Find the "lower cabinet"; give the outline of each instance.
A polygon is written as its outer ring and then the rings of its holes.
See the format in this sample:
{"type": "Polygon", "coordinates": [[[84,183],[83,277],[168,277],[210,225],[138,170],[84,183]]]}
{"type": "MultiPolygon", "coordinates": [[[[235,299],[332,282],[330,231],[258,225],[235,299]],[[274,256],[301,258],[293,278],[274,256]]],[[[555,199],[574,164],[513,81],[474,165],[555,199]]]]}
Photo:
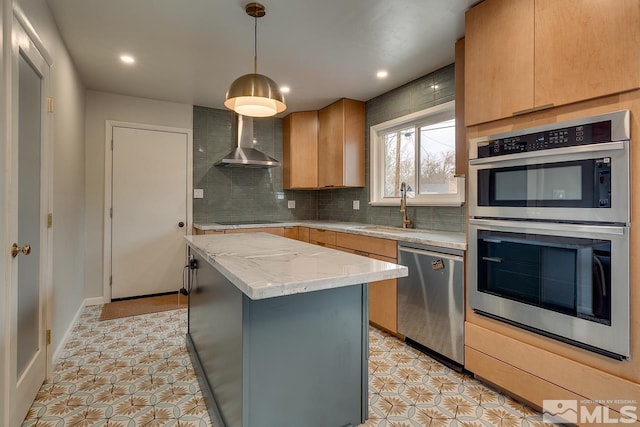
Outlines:
{"type": "Polygon", "coordinates": [[[262,227],[258,228],[247,228],[229,229],[225,230],[225,234],[244,233],[251,233],[262,232],[279,236],[284,237],[285,233],[284,227],[262,227]]]}

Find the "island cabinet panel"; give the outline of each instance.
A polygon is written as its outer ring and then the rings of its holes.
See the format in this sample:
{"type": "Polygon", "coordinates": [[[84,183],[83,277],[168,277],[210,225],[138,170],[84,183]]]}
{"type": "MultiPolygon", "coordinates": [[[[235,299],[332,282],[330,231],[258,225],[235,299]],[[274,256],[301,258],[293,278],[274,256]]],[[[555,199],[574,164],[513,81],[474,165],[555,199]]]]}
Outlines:
{"type": "Polygon", "coordinates": [[[365,106],[364,102],[347,99],[341,99],[319,111],[318,152],[318,184],[319,188],[336,187],[364,187],[365,183],[365,106]]]}
{"type": "Polygon", "coordinates": [[[534,0],[486,0],[466,12],[465,39],[465,122],[467,126],[511,116],[513,112],[524,110],[533,107],[534,81],[534,0]]]}
{"type": "Polygon", "coordinates": [[[366,421],[368,412],[368,365],[367,284],[362,284],[255,300],[244,294],[213,265],[196,251],[192,251],[198,264],[197,283],[190,295],[187,344],[213,424],[229,427],[266,427],[299,426],[316,427],[358,425],[366,421]]]}
{"type": "Polygon", "coordinates": [[[598,0],[567,1],[547,0],[486,0],[466,12],[465,45],[465,124],[469,126],[527,113],[636,89],[640,86],[640,2],[633,0],[602,1],[598,0]]]}
{"type": "Polygon", "coordinates": [[[318,111],[293,112],[283,119],[283,189],[308,188],[318,188],[318,111]]]}
{"type": "Polygon", "coordinates": [[[312,228],[309,231],[309,243],[318,244],[330,245],[334,248],[336,245],[336,232],[334,231],[312,228]]]}
{"type": "Polygon", "coordinates": [[[262,232],[275,235],[284,237],[285,232],[283,227],[258,227],[254,228],[245,228],[229,229],[225,230],[225,234],[248,233],[253,233],[262,232]]]}

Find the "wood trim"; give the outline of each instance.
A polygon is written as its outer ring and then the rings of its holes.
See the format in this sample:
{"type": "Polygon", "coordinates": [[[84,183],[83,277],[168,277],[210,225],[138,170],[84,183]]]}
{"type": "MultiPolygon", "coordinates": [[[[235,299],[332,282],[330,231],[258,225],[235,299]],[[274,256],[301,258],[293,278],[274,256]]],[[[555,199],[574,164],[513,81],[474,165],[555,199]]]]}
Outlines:
{"type": "Polygon", "coordinates": [[[468,152],[466,139],[465,114],[465,39],[463,38],[456,42],[455,47],[455,119],[456,123],[455,134],[455,148],[456,152],[455,163],[455,174],[459,176],[467,174],[468,152]]]}
{"type": "MultiPolygon", "coordinates": [[[[465,321],[465,346],[475,350],[538,378],[590,400],[625,400],[636,399],[640,394],[640,384],[623,379],[564,357],[470,323],[465,321]]],[[[517,393],[522,397],[535,403],[538,398],[534,390],[530,392],[524,390],[517,393]]],[[[499,375],[488,371],[484,376],[488,381],[495,382],[502,381],[499,375]]],[[[630,365],[634,362],[628,361],[617,363],[630,365]]]]}
{"type": "Polygon", "coordinates": [[[394,259],[393,263],[397,257],[397,242],[394,240],[365,236],[354,234],[338,232],[336,235],[336,246],[363,251],[371,254],[375,254],[388,257],[394,259]]]}

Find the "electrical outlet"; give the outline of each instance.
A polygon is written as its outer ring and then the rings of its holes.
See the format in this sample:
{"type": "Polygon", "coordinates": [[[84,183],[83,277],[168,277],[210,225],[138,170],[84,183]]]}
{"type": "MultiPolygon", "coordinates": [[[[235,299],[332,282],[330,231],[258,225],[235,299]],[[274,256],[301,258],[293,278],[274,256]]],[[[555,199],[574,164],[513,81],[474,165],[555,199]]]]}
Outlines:
{"type": "Polygon", "coordinates": [[[288,203],[288,208],[291,209],[295,209],[295,200],[289,200],[288,203]]]}
{"type": "Polygon", "coordinates": [[[359,210],[360,208],[360,204],[359,200],[353,200],[353,205],[352,203],[353,209],[354,210],[359,210]]]}
{"type": "Polygon", "coordinates": [[[194,189],[193,191],[193,195],[194,199],[200,199],[204,198],[204,190],[202,189],[194,189]]]}

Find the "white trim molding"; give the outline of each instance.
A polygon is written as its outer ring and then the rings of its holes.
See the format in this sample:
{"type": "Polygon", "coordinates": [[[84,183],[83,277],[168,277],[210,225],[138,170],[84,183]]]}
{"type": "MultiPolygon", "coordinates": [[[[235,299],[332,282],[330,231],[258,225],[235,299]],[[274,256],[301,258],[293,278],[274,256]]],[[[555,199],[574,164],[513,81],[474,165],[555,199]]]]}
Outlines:
{"type": "MultiPolygon", "coordinates": [[[[455,100],[441,104],[381,123],[370,127],[370,199],[369,206],[398,206],[400,202],[400,197],[382,197],[382,190],[384,186],[384,178],[381,172],[384,168],[382,151],[380,147],[379,136],[381,132],[423,120],[436,123],[441,120],[445,120],[455,113],[455,100]]],[[[407,198],[407,205],[412,206],[462,206],[465,202],[465,177],[455,177],[458,190],[456,194],[434,194],[422,195],[418,198],[407,198]]]]}

